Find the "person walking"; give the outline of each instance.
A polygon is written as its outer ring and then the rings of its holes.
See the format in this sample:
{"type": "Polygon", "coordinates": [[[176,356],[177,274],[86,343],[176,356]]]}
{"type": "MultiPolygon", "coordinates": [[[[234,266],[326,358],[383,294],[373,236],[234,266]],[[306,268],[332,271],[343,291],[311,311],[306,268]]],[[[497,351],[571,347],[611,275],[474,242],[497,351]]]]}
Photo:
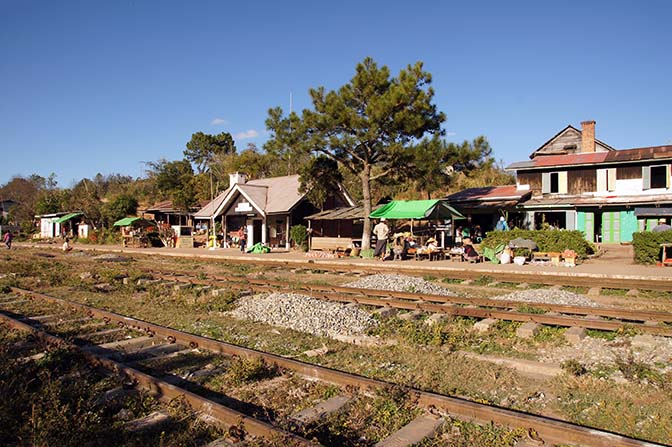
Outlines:
{"type": "Polygon", "coordinates": [[[375,249],[374,253],[374,257],[380,256],[381,261],[385,261],[384,260],[387,254],[386,249],[388,239],[389,235],[389,228],[386,223],[386,218],[381,218],[378,224],[374,227],[373,232],[376,236],[377,240],[375,249]]]}
{"type": "Polygon", "coordinates": [[[12,242],[13,238],[13,236],[12,232],[8,230],[4,235],[3,240],[7,248],[7,249],[11,249],[12,242]]]}

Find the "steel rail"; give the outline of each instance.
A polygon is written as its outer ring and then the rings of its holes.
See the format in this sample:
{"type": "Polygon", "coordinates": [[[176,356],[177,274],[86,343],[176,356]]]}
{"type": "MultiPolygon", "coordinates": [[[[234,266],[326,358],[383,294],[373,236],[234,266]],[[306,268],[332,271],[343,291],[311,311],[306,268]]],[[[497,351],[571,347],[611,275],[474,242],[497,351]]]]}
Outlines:
{"type": "MultiPolygon", "coordinates": [[[[415,301],[419,300],[436,303],[447,303],[509,309],[516,309],[522,307],[532,308],[567,314],[613,318],[627,321],[652,321],[672,323],[672,313],[668,312],[640,310],[624,310],[613,308],[581,306],[508,300],[498,300],[486,298],[477,298],[437,295],[422,293],[391,291],[331,285],[325,285],[304,283],[296,284],[275,280],[248,278],[243,275],[223,275],[208,275],[213,279],[219,281],[225,281],[228,286],[232,283],[241,283],[273,286],[285,288],[289,287],[299,290],[339,293],[405,299],[415,301]]],[[[145,272],[156,274],[164,278],[184,282],[184,276],[190,277],[189,282],[205,284],[210,284],[207,279],[201,280],[193,277],[191,273],[184,272],[170,274],[146,268],[145,272]]]]}
{"type": "MultiPolygon", "coordinates": [[[[389,307],[407,310],[420,310],[451,315],[484,319],[489,318],[511,321],[525,322],[529,321],[553,326],[570,327],[574,326],[597,330],[616,331],[628,327],[647,333],[664,336],[672,336],[672,326],[661,326],[632,322],[638,319],[627,312],[619,314],[624,321],[600,320],[560,315],[539,314],[493,309],[481,309],[473,307],[459,307],[447,301],[440,304],[430,301],[423,300],[421,296],[417,296],[415,301],[395,298],[396,292],[389,292],[385,294],[386,298],[379,298],[380,293],[374,293],[372,298],[370,289],[351,289],[354,293],[346,294],[332,293],[312,290],[307,287],[297,289],[309,296],[332,301],[354,303],[379,307],[389,307]],[[353,294],[361,292],[362,296],[357,296],[353,294]]],[[[247,284],[240,282],[227,282],[221,285],[234,289],[241,290],[251,289],[262,292],[277,292],[280,285],[287,289],[287,284],[280,283],[266,286],[262,280],[255,280],[247,284]]],[[[162,276],[167,280],[181,281],[192,284],[213,285],[213,280],[190,278],[186,281],[181,276],[162,276]]],[[[532,303],[517,302],[517,304],[535,307],[532,303]]],[[[436,301],[440,302],[443,297],[439,297],[436,301]]]]}
{"type": "Polygon", "coordinates": [[[296,260],[288,261],[284,260],[260,259],[255,257],[254,259],[237,258],[233,259],[222,258],[217,261],[258,266],[300,268],[311,270],[319,270],[349,272],[388,273],[392,271],[396,273],[412,274],[421,276],[430,275],[445,278],[476,280],[486,276],[498,281],[552,285],[614,288],[650,290],[672,292],[672,281],[666,278],[621,277],[605,275],[590,275],[577,273],[531,272],[488,270],[448,267],[444,266],[419,268],[390,263],[383,265],[376,265],[356,263],[351,265],[345,261],[338,262],[321,260],[296,260]]]}
{"type": "MultiPolygon", "coordinates": [[[[375,273],[401,273],[419,275],[431,275],[443,278],[476,280],[485,276],[504,282],[533,283],[537,284],[632,289],[672,292],[672,281],[667,278],[651,278],[627,276],[593,275],[574,272],[529,272],[462,268],[444,265],[409,266],[412,261],[403,264],[391,263],[376,264],[350,263],[344,261],[305,259],[262,259],[258,257],[218,256],[171,252],[151,253],[130,249],[118,250],[97,246],[86,250],[148,256],[159,256],[173,258],[195,259],[240,265],[246,265],[285,268],[301,268],[311,270],[375,273]]],[[[36,247],[32,248],[45,248],[56,249],[56,247],[36,247]]]]}
{"type": "Polygon", "coordinates": [[[123,377],[132,379],[134,383],[148,391],[152,397],[166,403],[178,397],[183,397],[195,410],[212,418],[225,427],[242,426],[245,432],[257,437],[263,437],[269,439],[276,439],[290,440],[300,445],[315,446],[319,444],[278,428],[184,389],[103,356],[81,349],[75,345],[67,342],[65,340],[10,317],[0,311],[0,319],[11,327],[25,332],[29,332],[39,340],[54,346],[75,349],[79,352],[94,366],[99,366],[123,377]]]}
{"type": "MultiPolygon", "coordinates": [[[[372,296],[386,297],[433,302],[483,306],[488,307],[514,309],[522,307],[528,307],[549,310],[549,311],[579,315],[608,317],[631,321],[649,321],[672,322],[672,313],[655,311],[623,310],[610,308],[566,305],[547,303],[542,303],[508,300],[499,300],[483,298],[471,298],[447,296],[419,293],[403,292],[357,288],[342,286],[302,284],[296,288],[317,291],[351,294],[360,294],[372,296]]],[[[246,279],[249,283],[258,284],[265,284],[283,287],[287,287],[286,283],[280,281],[253,279],[246,279]]],[[[214,279],[226,280],[226,278],[213,274],[214,279]]]]}
{"type": "MultiPolygon", "coordinates": [[[[523,427],[534,431],[548,443],[574,443],[599,447],[653,447],[662,445],[568,422],[556,419],[474,402],[461,398],[442,395],[413,388],[408,388],[410,393],[416,397],[421,406],[439,408],[460,419],[485,424],[492,422],[510,427],[523,427]]],[[[200,347],[218,353],[237,356],[254,357],[261,357],[267,362],[311,378],[321,380],[342,386],[352,386],[364,391],[389,387],[396,384],[369,378],[307,363],[252,349],[176,330],[134,318],[99,309],[86,305],[36,292],[12,287],[12,292],[82,309],[91,315],[109,321],[114,321],[125,326],[145,331],[149,334],[163,337],[173,342],[181,342],[192,347],[200,347]]]]}

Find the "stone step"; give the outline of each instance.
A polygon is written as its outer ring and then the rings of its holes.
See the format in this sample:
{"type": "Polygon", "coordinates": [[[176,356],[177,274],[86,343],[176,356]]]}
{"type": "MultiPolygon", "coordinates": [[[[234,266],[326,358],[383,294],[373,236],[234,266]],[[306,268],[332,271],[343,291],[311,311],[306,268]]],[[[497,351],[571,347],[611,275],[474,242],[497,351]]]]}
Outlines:
{"type": "Polygon", "coordinates": [[[564,336],[567,341],[571,343],[577,343],[586,337],[586,329],[581,327],[571,327],[565,331],[564,336]]]}
{"type": "Polygon", "coordinates": [[[480,333],[484,333],[488,331],[492,326],[496,324],[499,320],[490,318],[486,318],[488,319],[484,319],[477,322],[473,325],[473,329],[480,333]]]}
{"type": "Polygon", "coordinates": [[[399,310],[391,307],[386,306],[375,310],[373,313],[377,315],[382,318],[389,318],[397,314],[399,310]]]}
{"type": "Polygon", "coordinates": [[[430,325],[430,326],[444,321],[448,319],[448,315],[440,313],[436,313],[431,315],[425,320],[425,324],[430,325]]]}
{"type": "Polygon", "coordinates": [[[418,443],[427,438],[434,436],[444,422],[444,418],[438,418],[431,415],[421,415],[405,426],[385,439],[375,444],[375,447],[407,447],[418,443]]]}
{"type": "Polygon", "coordinates": [[[516,332],[516,335],[521,338],[531,338],[538,334],[540,328],[540,324],[530,321],[528,321],[519,327],[516,332]]]}
{"type": "Polygon", "coordinates": [[[299,424],[305,426],[310,424],[329,415],[339,411],[344,408],[350,400],[350,398],[346,396],[342,396],[335,396],[317,404],[310,408],[305,409],[292,416],[292,419],[299,424]]]}
{"type": "Polygon", "coordinates": [[[405,321],[415,321],[421,319],[424,314],[424,312],[419,310],[415,310],[413,311],[408,312],[400,314],[399,314],[398,318],[405,321]]]}
{"type": "Polygon", "coordinates": [[[599,296],[601,293],[601,288],[599,287],[592,287],[588,290],[587,295],[590,296],[599,296]]]}
{"type": "Polygon", "coordinates": [[[156,411],[145,417],[137,419],[127,422],[124,426],[126,431],[135,433],[149,430],[157,428],[166,424],[171,420],[170,415],[166,412],[160,411],[156,411]]]}

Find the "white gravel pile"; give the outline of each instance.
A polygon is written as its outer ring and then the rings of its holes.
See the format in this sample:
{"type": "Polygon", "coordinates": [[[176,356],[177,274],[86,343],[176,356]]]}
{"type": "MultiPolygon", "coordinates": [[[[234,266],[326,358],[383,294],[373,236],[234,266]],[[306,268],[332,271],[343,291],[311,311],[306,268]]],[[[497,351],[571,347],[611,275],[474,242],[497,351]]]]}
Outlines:
{"type": "Polygon", "coordinates": [[[439,295],[446,296],[456,296],[455,293],[445,288],[417,277],[397,274],[376,274],[359,279],[351,283],[345,284],[346,287],[360,288],[378,290],[386,290],[400,292],[404,292],[439,295]]]}
{"type": "Polygon", "coordinates": [[[556,289],[551,289],[546,288],[542,289],[531,289],[518,291],[504,295],[496,296],[490,298],[495,300],[514,301],[520,301],[534,303],[555,304],[576,306],[597,307],[598,304],[582,295],[567,291],[556,289]]]}
{"type": "Polygon", "coordinates": [[[348,306],[344,304],[327,302],[302,295],[289,293],[274,293],[267,295],[257,295],[241,298],[236,309],[227,313],[237,319],[246,319],[266,323],[315,335],[333,337],[345,335],[360,335],[377,322],[366,312],[354,306],[348,306]]]}
{"type": "Polygon", "coordinates": [[[612,341],[608,341],[600,338],[586,337],[576,344],[558,347],[539,351],[541,362],[561,363],[567,360],[576,360],[588,368],[592,368],[598,365],[610,365],[615,363],[616,359],[627,360],[632,356],[633,360],[654,367],[663,372],[672,371],[672,338],[648,335],[637,335],[631,338],[621,336],[612,341]]]}

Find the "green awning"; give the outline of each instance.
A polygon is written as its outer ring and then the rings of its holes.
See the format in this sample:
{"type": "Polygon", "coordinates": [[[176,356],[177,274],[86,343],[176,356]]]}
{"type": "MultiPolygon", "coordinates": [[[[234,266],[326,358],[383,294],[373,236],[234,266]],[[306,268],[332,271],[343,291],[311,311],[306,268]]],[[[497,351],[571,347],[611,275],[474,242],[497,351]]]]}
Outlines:
{"type": "Polygon", "coordinates": [[[61,217],[58,219],[54,221],[54,223],[58,223],[60,224],[65,222],[75,217],[82,215],[81,211],[76,213],[70,213],[66,215],[61,217]]]}
{"type": "Polygon", "coordinates": [[[458,211],[452,207],[445,201],[438,199],[433,200],[393,201],[372,212],[369,217],[374,218],[399,219],[414,219],[419,220],[442,219],[464,219],[465,217],[458,211]]]}
{"type": "Polygon", "coordinates": [[[137,217],[126,217],[115,222],[112,226],[129,226],[133,225],[142,226],[149,226],[156,225],[155,223],[149,220],[143,218],[137,217]]]}

